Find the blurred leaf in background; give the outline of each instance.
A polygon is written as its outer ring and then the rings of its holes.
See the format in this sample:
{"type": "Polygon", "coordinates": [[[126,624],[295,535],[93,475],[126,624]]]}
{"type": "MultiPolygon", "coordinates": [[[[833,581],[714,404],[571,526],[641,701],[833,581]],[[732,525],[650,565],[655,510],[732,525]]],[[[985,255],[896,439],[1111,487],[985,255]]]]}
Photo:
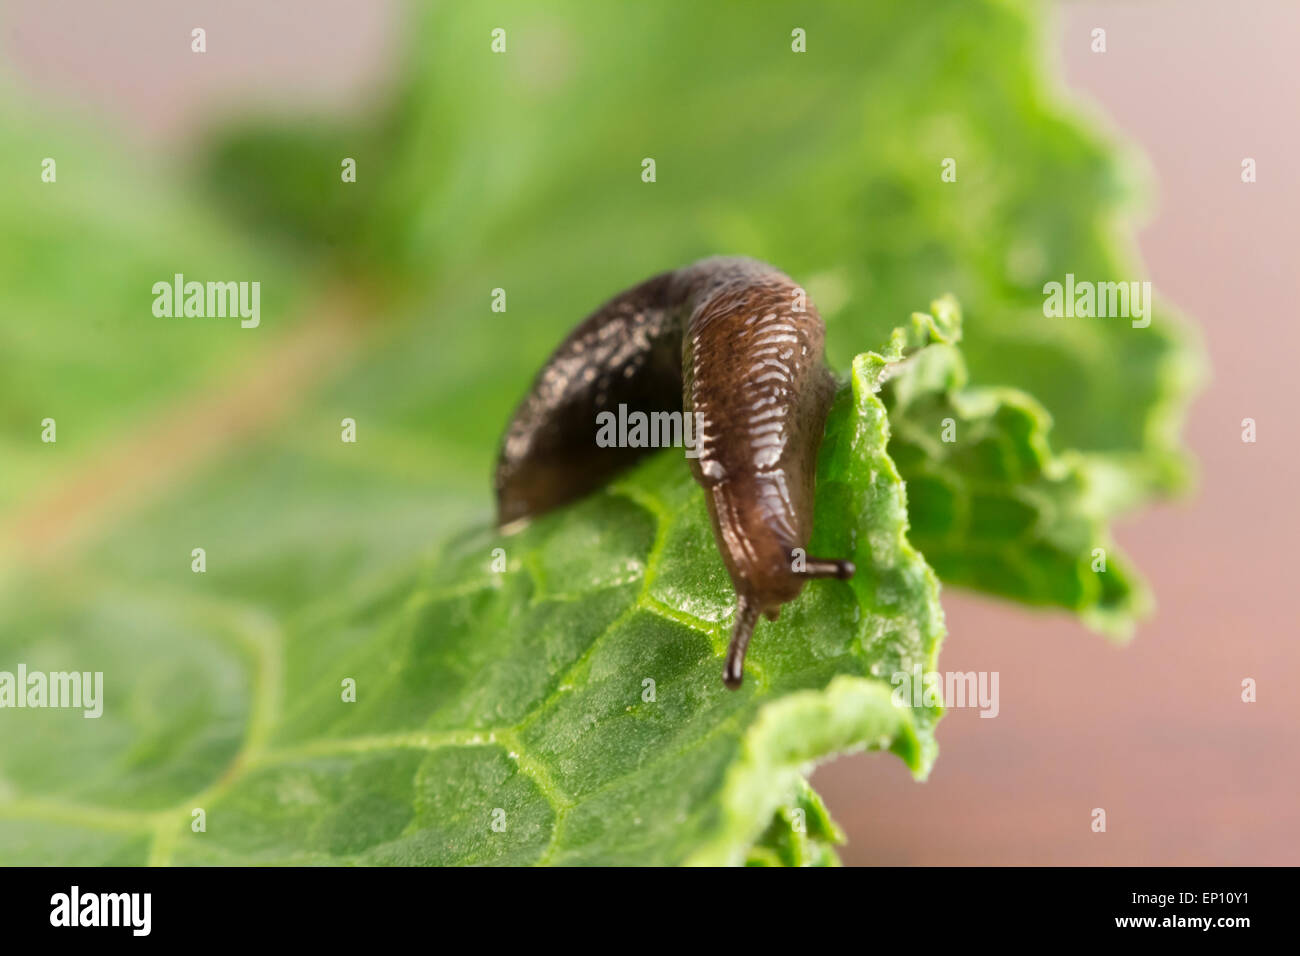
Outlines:
{"type": "MultiPolygon", "coordinates": [[[[1158,307],[1149,329],[1122,319],[1045,319],[1042,286],[1069,273],[1099,281],[1139,280],[1122,224],[1135,192],[1117,152],[1058,106],[1039,62],[1038,11],[1026,3],[951,1],[926,6],[714,4],[443,4],[411,8],[411,55],[388,100],[363,122],[302,125],[280,116],[221,134],[189,169],[159,169],[3,96],[5,193],[0,196],[0,568],[5,568],[0,665],[106,671],[105,718],[39,711],[0,746],[0,861],[91,862],[214,860],[824,862],[833,824],[793,843],[783,821],[806,794],[799,769],[831,751],[916,737],[915,767],[931,758],[928,717],[871,708],[897,662],[865,636],[882,598],[827,582],[759,631],[753,653],[775,660],[769,683],[729,697],[712,680],[730,592],[683,462],[661,455],[604,493],[501,543],[490,534],[489,476],[499,434],[536,369],[571,326],[607,297],[651,274],[715,253],[767,259],[806,285],[828,323],[828,357],[840,373],[939,293],[954,292],[964,311],[963,343],[922,349],[877,402],[859,366],[856,422],[888,406],[914,541],[947,582],[1071,610],[1122,633],[1146,604],[1140,582],[1118,555],[1102,581],[1083,568],[1117,512],[1186,487],[1188,466],[1176,435],[1199,362],[1180,324],[1158,307]],[[152,316],[150,286],[179,272],[198,278],[261,280],[263,326],[152,316]],[[676,704],[615,720],[611,675],[626,672],[634,711],[646,665],[678,676],[676,704]],[[981,440],[945,450],[931,441],[935,420],[952,416],[981,440]],[[492,844],[493,793],[519,829],[492,844]],[[189,810],[211,797],[214,826],[191,834],[189,810]],[[497,545],[510,555],[508,574],[482,578],[497,545]],[[45,155],[59,156],[58,185],[38,181],[45,155]],[[43,417],[59,420],[58,444],[38,441],[43,417]],[[339,681],[358,678],[358,703],[340,702],[339,681]],[[343,418],[357,421],[357,444],[338,440],[343,418]],[[207,573],[190,572],[192,548],[207,550],[207,573]],[[357,160],[357,183],[340,181],[344,157],[357,160]],[[495,27],[507,30],[507,53],[489,49],[495,27]],[[637,761],[660,756],[652,788],[637,761]],[[507,290],[507,312],[490,310],[494,288],[507,290]],[[807,53],[791,50],[793,28],[806,30],[807,53]],[[656,160],[656,182],[641,181],[642,159],[656,160]],[[491,732],[512,727],[522,751],[491,732]]],[[[903,555],[902,520],[861,510],[865,495],[903,507],[902,483],[865,484],[829,438],[818,499],[818,531],[883,528],[903,555]]],[[[913,655],[937,644],[939,625],[911,617],[913,655]]],[[[883,413],[873,424],[880,475],[894,472],[883,413]]]]}

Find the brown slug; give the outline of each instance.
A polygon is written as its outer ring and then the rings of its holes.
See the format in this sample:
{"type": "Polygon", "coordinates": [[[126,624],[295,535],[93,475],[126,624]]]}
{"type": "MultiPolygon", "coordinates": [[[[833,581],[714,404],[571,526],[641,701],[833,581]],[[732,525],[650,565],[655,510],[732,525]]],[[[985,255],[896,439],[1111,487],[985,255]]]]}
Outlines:
{"type": "Polygon", "coordinates": [[[775,621],[782,605],[796,598],[810,577],[851,578],[855,567],[847,560],[803,557],[812,529],[816,462],[836,382],[824,363],[824,325],[811,301],[798,310],[803,294],[791,279],[771,266],[750,259],[717,257],[653,277],[613,298],[581,323],[551,356],[516,412],[504,438],[495,476],[499,525],[504,527],[587,494],[655,448],[600,447],[595,439],[597,416],[623,404],[642,413],[681,412],[698,422],[692,473],[704,490],[717,542],[737,594],[737,611],[722,677],[728,688],[740,687],[746,650],[760,612],[775,621]]]}

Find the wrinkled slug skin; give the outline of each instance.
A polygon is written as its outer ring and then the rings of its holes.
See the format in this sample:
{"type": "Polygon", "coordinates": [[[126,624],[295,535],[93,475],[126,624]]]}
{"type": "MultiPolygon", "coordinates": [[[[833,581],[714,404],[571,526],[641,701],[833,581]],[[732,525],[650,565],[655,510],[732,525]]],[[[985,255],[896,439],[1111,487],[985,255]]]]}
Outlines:
{"type": "Polygon", "coordinates": [[[854,567],[847,561],[806,557],[796,562],[795,549],[805,549],[812,530],[816,460],[836,383],[823,363],[824,325],[810,301],[796,312],[796,284],[774,268],[749,259],[715,258],[654,278],[613,299],[580,325],[548,361],[507,431],[497,472],[499,522],[504,525],[582,496],[652,449],[598,448],[595,442],[597,412],[626,403],[629,410],[695,413],[699,456],[689,460],[692,473],[704,490],[718,546],[737,593],[737,613],[723,678],[728,687],[739,687],[748,642],[760,612],[775,620],[782,604],[796,598],[810,577],[850,577],[854,567]]]}
{"type": "Polygon", "coordinates": [[[507,429],[498,460],[495,479],[500,527],[542,513],[588,494],[656,448],[597,447],[597,414],[604,410],[616,411],[620,403],[645,412],[681,410],[682,303],[672,303],[673,272],[654,277],[614,298],[582,322],[555,351],[540,372],[507,429]]]}

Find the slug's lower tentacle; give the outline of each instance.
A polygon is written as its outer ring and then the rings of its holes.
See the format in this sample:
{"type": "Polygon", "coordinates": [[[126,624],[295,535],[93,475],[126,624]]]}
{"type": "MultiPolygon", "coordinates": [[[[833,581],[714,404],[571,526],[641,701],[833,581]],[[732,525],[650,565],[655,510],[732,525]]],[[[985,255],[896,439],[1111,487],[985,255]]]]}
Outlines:
{"type": "Polygon", "coordinates": [[[743,681],[743,665],[748,646],[759,616],[759,605],[741,594],[737,601],[736,617],[724,665],[723,682],[730,689],[738,689],[743,681]]]}
{"type": "Polygon", "coordinates": [[[746,650],[760,614],[775,620],[782,605],[796,598],[808,580],[822,577],[850,578],[855,568],[848,560],[810,557],[797,561],[811,536],[816,460],[836,383],[823,364],[824,325],[811,302],[789,278],[770,266],[749,259],[714,258],[654,278],[616,297],[583,322],[560,346],[538,376],[507,431],[496,473],[499,524],[506,525],[582,496],[643,456],[650,448],[600,447],[596,440],[596,416],[623,406],[641,412],[679,411],[691,416],[697,432],[691,471],[704,490],[717,543],[737,594],[737,613],[724,669],[725,686],[740,687],[746,650]]]}

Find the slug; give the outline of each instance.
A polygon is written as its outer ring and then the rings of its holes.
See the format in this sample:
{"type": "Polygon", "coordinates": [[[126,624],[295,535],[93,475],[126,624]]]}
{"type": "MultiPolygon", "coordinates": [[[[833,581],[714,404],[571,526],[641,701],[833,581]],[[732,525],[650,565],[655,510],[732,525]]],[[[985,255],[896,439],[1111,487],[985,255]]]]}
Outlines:
{"type": "Polygon", "coordinates": [[[552,354],[518,408],[504,436],[495,476],[499,526],[506,530],[528,518],[585,495],[654,449],[597,445],[597,416],[623,405],[643,413],[682,412],[698,424],[691,471],[705,494],[716,542],[737,594],[735,620],[722,675],[731,690],[742,685],[744,657],[760,613],[775,621],[783,605],[797,597],[809,578],[850,578],[856,569],[848,560],[804,557],[812,528],[816,461],[836,382],[824,363],[824,325],[816,310],[790,278],[769,265],[746,258],[717,257],[656,276],[614,297],[583,321],[552,354]]]}

